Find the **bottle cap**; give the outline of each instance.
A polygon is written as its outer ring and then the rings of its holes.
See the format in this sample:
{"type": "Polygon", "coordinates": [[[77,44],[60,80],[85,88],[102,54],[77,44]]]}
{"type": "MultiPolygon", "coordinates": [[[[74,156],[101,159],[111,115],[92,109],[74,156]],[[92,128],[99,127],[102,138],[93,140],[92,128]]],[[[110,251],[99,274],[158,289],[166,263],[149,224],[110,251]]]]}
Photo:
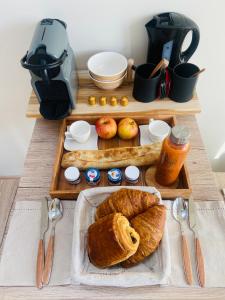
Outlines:
{"type": "Polygon", "coordinates": [[[74,181],[78,180],[80,176],[80,172],[78,168],[76,167],[72,167],[74,166],[70,167],[69,167],[65,170],[64,175],[66,179],[67,180],[71,182],[74,181]]]}
{"type": "Polygon", "coordinates": [[[121,170],[117,168],[114,168],[108,171],[108,179],[112,182],[120,182],[122,179],[122,174],[121,170]]]}
{"type": "Polygon", "coordinates": [[[97,182],[100,178],[100,171],[98,169],[94,168],[90,168],[86,170],[85,175],[87,182],[97,182]]]}
{"type": "Polygon", "coordinates": [[[185,144],[189,142],[190,135],[190,131],[189,131],[188,127],[181,125],[176,125],[172,128],[170,138],[171,139],[173,143],[178,144],[185,144]]]}
{"type": "Polygon", "coordinates": [[[140,175],[140,173],[139,169],[135,166],[128,166],[125,170],[125,175],[128,180],[134,181],[138,179],[140,175]]]}

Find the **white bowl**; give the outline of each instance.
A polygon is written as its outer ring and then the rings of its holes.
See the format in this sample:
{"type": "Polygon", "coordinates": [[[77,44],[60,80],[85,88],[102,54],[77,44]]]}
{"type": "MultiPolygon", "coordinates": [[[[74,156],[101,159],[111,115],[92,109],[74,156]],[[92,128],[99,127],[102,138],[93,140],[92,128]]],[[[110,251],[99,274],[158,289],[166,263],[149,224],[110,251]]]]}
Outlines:
{"type": "Polygon", "coordinates": [[[99,76],[93,73],[89,70],[89,73],[93,79],[103,82],[105,82],[114,81],[119,79],[125,75],[126,72],[127,74],[127,69],[124,70],[126,71],[121,72],[119,75],[108,77],[99,76]]]}
{"type": "Polygon", "coordinates": [[[94,79],[102,81],[109,81],[118,79],[122,77],[127,68],[127,61],[126,57],[116,52],[100,52],[90,57],[87,63],[87,66],[90,73],[94,79]]]}
{"type": "Polygon", "coordinates": [[[127,73],[126,73],[120,78],[116,80],[110,81],[103,81],[97,80],[91,76],[90,72],[89,75],[92,80],[97,87],[104,90],[113,90],[117,88],[123,83],[124,79],[127,75],[127,73]]]}

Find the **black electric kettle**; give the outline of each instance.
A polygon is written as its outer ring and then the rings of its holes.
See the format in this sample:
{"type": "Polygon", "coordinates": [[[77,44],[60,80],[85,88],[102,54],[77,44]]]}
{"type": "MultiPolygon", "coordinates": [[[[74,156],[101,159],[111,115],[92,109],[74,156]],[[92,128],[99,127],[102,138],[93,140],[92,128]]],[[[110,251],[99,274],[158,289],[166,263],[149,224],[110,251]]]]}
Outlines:
{"type": "Polygon", "coordinates": [[[169,66],[173,68],[177,64],[188,61],[195,51],[198,45],[200,37],[199,29],[196,23],[189,18],[182,14],[177,13],[173,12],[167,12],[169,13],[164,13],[154,16],[152,20],[148,22],[145,26],[148,32],[149,42],[147,58],[147,63],[151,63],[158,64],[162,57],[163,45],[168,42],[172,40],[173,42],[173,47],[170,59],[170,63],[169,66]],[[189,31],[192,31],[192,40],[190,46],[182,53],[182,45],[186,36],[189,31]]]}

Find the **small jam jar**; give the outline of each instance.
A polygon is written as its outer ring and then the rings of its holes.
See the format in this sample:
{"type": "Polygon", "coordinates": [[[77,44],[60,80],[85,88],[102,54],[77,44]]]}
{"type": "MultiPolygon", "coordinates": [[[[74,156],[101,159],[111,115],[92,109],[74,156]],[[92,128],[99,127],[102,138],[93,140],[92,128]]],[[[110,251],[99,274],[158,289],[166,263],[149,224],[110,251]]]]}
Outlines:
{"type": "Polygon", "coordinates": [[[100,181],[100,171],[96,168],[90,168],[86,170],[85,175],[86,180],[89,185],[97,185],[100,181]]]}
{"type": "Polygon", "coordinates": [[[71,184],[77,184],[81,181],[80,172],[78,168],[76,167],[70,166],[72,167],[69,167],[65,170],[64,175],[65,179],[71,184]]]}
{"type": "Polygon", "coordinates": [[[128,166],[125,170],[125,178],[128,183],[136,184],[138,182],[140,174],[140,169],[135,166],[128,166]]]}
{"type": "Polygon", "coordinates": [[[107,174],[108,176],[108,181],[110,185],[121,185],[122,179],[122,174],[121,170],[117,168],[112,168],[114,169],[110,169],[107,174]]]}

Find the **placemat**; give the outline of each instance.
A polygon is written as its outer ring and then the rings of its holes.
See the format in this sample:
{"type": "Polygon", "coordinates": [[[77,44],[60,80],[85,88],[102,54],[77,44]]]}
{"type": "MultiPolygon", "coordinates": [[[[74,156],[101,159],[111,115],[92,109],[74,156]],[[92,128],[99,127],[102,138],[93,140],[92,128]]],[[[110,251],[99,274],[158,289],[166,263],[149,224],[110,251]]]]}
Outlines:
{"type": "MultiPolygon", "coordinates": [[[[37,201],[17,201],[15,207],[11,212],[9,229],[3,246],[2,256],[0,263],[0,285],[5,286],[35,286],[36,266],[38,243],[40,232],[41,210],[41,202],[37,201]]],[[[75,201],[63,201],[63,218],[57,223],[55,233],[55,245],[54,258],[52,272],[50,281],[50,285],[70,284],[71,255],[73,228],[75,201]]],[[[49,231],[45,236],[45,246],[47,246],[48,236],[49,231]]]]}
{"type": "Polygon", "coordinates": [[[0,178],[0,251],[1,249],[2,243],[4,236],[4,234],[8,220],[9,215],[11,209],[13,205],[14,199],[19,181],[19,178],[10,179],[0,178]]]}
{"type": "MultiPolygon", "coordinates": [[[[2,255],[0,263],[0,286],[31,286],[35,285],[35,278],[36,260],[40,223],[40,202],[22,201],[16,203],[15,209],[12,210],[9,229],[5,241],[2,255]]],[[[225,287],[225,261],[224,257],[225,241],[225,206],[223,201],[200,201],[196,203],[197,217],[200,229],[199,236],[205,261],[206,287],[225,287]]],[[[75,202],[67,201],[63,201],[64,211],[64,215],[61,221],[57,225],[56,229],[55,250],[55,254],[51,280],[49,285],[56,285],[71,284],[71,279],[70,272],[71,268],[73,225],[75,202]]],[[[171,211],[171,201],[164,201],[167,207],[167,222],[169,237],[172,271],[167,285],[182,287],[187,287],[183,272],[180,238],[180,231],[179,224],[172,218],[171,211]]],[[[195,268],[194,239],[193,234],[186,225],[186,232],[191,253],[192,266],[194,278],[194,286],[198,287],[197,278],[195,268]]]]}

